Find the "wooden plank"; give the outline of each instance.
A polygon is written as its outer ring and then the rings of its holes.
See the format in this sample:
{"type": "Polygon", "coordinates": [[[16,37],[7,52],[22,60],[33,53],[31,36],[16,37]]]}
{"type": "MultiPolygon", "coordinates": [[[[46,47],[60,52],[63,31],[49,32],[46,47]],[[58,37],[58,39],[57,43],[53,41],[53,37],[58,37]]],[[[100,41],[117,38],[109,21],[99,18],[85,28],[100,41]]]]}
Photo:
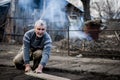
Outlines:
{"type": "Polygon", "coordinates": [[[24,73],[27,75],[39,78],[47,80],[70,80],[70,79],[62,77],[57,76],[44,73],[38,73],[38,74],[31,71],[31,72],[24,73]]]}

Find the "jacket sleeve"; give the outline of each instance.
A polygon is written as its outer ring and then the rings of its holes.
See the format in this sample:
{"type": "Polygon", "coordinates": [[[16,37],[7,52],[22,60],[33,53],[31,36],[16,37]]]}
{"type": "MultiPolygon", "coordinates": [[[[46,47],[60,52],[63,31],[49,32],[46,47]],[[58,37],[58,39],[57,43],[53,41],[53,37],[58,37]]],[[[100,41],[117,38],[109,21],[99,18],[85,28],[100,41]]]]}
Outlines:
{"type": "Polygon", "coordinates": [[[24,52],[23,56],[24,62],[25,64],[29,64],[30,58],[30,38],[29,33],[25,33],[24,37],[23,38],[23,54],[24,52]]]}
{"type": "Polygon", "coordinates": [[[44,46],[42,54],[42,58],[40,62],[41,65],[45,66],[49,59],[51,52],[52,45],[52,41],[50,37],[48,38],[47,38],[44,44],[44,46]]]}

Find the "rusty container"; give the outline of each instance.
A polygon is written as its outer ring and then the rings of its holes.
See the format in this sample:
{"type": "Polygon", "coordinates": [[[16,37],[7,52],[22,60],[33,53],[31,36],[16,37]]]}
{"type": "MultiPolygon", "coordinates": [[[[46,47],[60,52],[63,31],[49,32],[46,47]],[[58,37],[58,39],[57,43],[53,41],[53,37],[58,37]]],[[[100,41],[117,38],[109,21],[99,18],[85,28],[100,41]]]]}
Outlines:
{"type": "Polygon", "coordinates": [[[101,32],[100,28],[101,26],[101,22],[96,20],[92,21],[94,20],[90,20],[90,21],[85,22],[84,32],[90,36],[90,38],[91,36],[93,40],[98,40],[99,36],[100,31],[101,32]]]}

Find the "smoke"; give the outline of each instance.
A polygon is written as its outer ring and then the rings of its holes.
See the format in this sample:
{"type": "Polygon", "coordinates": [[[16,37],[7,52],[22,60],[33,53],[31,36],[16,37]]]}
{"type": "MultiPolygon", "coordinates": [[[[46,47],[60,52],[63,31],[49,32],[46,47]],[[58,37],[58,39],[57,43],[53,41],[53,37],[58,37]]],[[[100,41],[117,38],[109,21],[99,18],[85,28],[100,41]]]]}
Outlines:
{"type": "Polygon", "coordinates": [[[70,26],[70,30],[69,28],[70,32],[69,30],[70,38],[79,39],[83,40],[81,39],[87,39],[87,35],[83,32],[79,30],[77,26],[70,26]]]}
{"type": "MultiPolygon", "coordinates": [[[[17,7],[18,5],[18,10],[16,10],[16,12],[15,16],[19,18],[24,18],[22,19],[17,19],[16,22],[17,26],[22,28],[26,28],[30,29],[34,27],[30,27],[30,28],[27,26],[31,24],[35,22],[30,20],[31,19],[34,17],[30,14],[33,14],[34,10],[34,7],[36,7],[36,3],[35,5],[34,0],[18,0],[18,4],[17,7]]],[[[17,8],[16,7],[16,9],[17,9],[17,8]]],[[[18,31],[19,31],[19,30],[18,29],[18,31]]]]}
{"type": "Polygon", "coordinates": [[[18,0],[18,5],[23,9],[25,10],[23,11],[29,11],[27,10],[32,11],[33,11],[33,7],[35,7],[34,1],[32,0],[18,0]]]}
{"type": "Polygon", "coordinates": [[[67,15],[65,11],[65,7],[67,4],[66,0],[50,0],[46,1],[47,3],[45,4],[47,4],[45,9],[44,9],[42,14],[41,19],[46,19],[51,22],[54,23],[55,23],[56,27],[63,27],[64,25],[68,20],[67,19],[67,15]]]}
{"type": "MultiPolygon", "coordinates": [[[[66,5],[69,3],[65,0],[38,0],[39,3],[39,7],[37,7],[37,9],[34,7],[38,6],[38,4],[36,4],[34,0],[19,0],[19,5],[25,10],[26,14],[27,17],[29,15],[27,14],[29,10],[29,13],[34,14],[34,16],[33,14],[35,20],[34,21],[38,19],[43,19],[47,20],[47,23],[53,23],[49,25],[50,27],[50,29],[68,29],[69,22],[68,15],[66,12],[66,5]]],[[[69,26],[69,29],[72,30],[72,31],[69,32],[70,36],[70,38],[77,38],[82,39],[87,37],[87,36],[84,32],[80,31],[75,31],[73,30],[78,30],[82,28],[79,27],[83,26],[82,23],[83,25],[82,20],[81,24],[79,22],[77,23],[81,25],[76,26],[75,25],[73,26],[69,26]]],[[[66,36],[66,33],[60,32],[60,31],[54,34],[58,35],[56,34],[61,35],[62,35],[66,36]]]]}
{"type": "Polygon", "coordinates": [[[68,2],[65,0],[40,0],[36,1],[38,2],[36,5],[35,0],[19,0],[18,2],[20,7],[23,9],[25,10],[23,11],[27,14],[25,15],[28,16],[28,12],[32,14],[33,14],[33,16],[35,20],[40,19],[44,19],[52,23],[55,23],[56,27],[63,27],[64,25],[68,20],[67,21],[67,16],[65,10],[65,6],[66,6],[68,2]],[[37,7],[35,6],[38,6],[39,4],[39,10],[35,8],[37,7]],[[41,6],[42,5],[44,6],[41,6]]]}

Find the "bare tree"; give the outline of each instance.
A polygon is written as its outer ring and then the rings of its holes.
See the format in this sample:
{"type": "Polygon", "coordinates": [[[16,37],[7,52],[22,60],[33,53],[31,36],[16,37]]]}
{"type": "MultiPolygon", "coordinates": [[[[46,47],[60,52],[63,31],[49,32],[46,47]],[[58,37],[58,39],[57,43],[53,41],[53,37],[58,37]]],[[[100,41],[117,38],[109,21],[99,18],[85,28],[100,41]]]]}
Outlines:
{"type": "Polygon", "coordinates": [[[84,20],[86,21],[91,19],[90,14],[90,0],[81,0],[82,4],[83,2],[84,12],[84,20]]]}
{"type": "Polygon", "coordinates": [[[100,18],[108,20],[115,19],[119,19],[120,17],[120,7],[118,3],[117,2],[119,1],[115,0],[102,0],[104,1],[94,2],[91,4],[91,8],[97,11],[98,11],[99,15],[100,18]],[[118,6],[117,7],[117,5],[118,5],[118,6]]]}

